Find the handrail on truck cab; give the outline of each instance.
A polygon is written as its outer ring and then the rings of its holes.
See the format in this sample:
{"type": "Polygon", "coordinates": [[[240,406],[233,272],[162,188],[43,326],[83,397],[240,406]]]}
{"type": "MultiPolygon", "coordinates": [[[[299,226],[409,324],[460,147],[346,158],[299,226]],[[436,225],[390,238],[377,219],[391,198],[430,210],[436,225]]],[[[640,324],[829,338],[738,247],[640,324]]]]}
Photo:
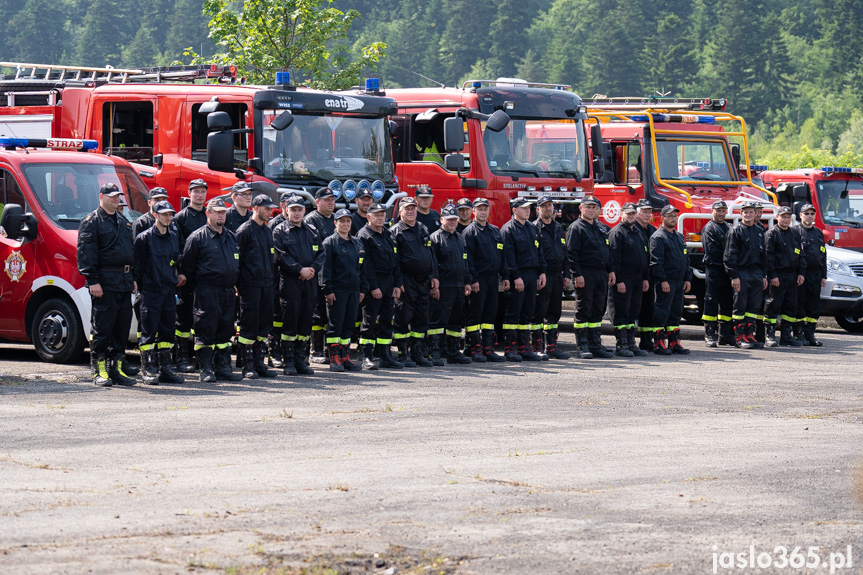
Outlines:
{"type": "MultiPolygon", "coordinates": [[[[656,134],[671,135],[693,135],[714,136],[721,135],[725,137],[736,136],[743,138],[743,149],[745,156],[745,166],[746,180],[710,181],[711,185],[748,185],[765,193],[771,198],[774,204],[778,204],[777,195],[752,181],[745,120],[741,117],[720,111],[708,111],[686,110],[684,114],[679,110],[664,108],[639,108],[633,107],[622,110],[614,110],[602,108],[591,108],[588,103],[588,114],[599,124],[604,117],[609,121],[616,119],[631,122],[648,123],[650,127],[651,144],[654,166],[659,166],[656,142],[656,134]],[[672,115],[683,117],[677,121],[691,120],[685,123],[713,123],[717,121],[739,121],[741,126],[741,131],[728,132],[657,129],[655,123],[667,123],[662,120],[672,115]],[[712,118],[711,122],[699,122],[699,118],[712,118]]],[[[663,179],[657,169],[655,175],[658,184],[679,193],[686,198],[685,206],[690,209],[693,205],[691,194],[663,179]]],[[[683,182],[704,185],[703,180],[679,180],[683,182]]]]}

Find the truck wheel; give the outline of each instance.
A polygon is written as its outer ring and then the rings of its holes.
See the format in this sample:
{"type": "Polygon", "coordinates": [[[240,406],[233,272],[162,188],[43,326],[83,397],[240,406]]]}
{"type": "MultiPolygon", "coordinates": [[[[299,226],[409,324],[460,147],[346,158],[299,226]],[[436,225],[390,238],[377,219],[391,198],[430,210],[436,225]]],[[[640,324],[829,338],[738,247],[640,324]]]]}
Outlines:
{"type": "Polygon", "coordinates": [[[854,316],[840,315],[833,316],[839,325],[839,326],[851,333],[863,333],[863,318],[859,318],[854,316]]]}
{"type": "Polygon", "coordinates": [[[49,299],[41,304],[36,310],[31,328],[32,340],[37,353],[44,361],[55,363],[66,363],[78,359],[83,352],[85,341],[83,330],[77,312],[72,304],[62,299],[49,299]]]}

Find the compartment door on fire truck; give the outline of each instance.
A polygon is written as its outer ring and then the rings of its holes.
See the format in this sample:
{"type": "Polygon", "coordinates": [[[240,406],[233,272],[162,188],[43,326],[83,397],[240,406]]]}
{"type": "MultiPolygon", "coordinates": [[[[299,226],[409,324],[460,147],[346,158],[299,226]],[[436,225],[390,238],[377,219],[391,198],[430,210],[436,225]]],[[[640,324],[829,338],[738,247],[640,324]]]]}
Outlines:
{"type": "Polygon", "coordinates": [[[149,166],[153,166],[153,155],[159,153],[158,131],[154,121],[157,106],[155,97],[142,97],[131,100],[125,98],[121,100],[112,100],[109,94],[103,98],[99,98],[93,108],[95,117],[91,119],[93,123],[93,137],[101,142],[101,152],[121,157],[133,163],[149,166]]]}
{"type": "MultiPolygon", "coordinates": [[[[0,279],[0,337],[17,340],[21,340],[26,331],[24,323],[25,315],[22,311],[34,280],[36,241],[30,241],[22,245],[18,238],[9,237],[5,230],[0,235],[0,262],[4,268],[0,279]]],[[[12,172],[0,166],[0,214],[7,203],[21,205],[25,213],[31,213],[32,207],[26,200],[21,187],[12,172]]]]}
{"type": "Polygon", "coordinates": [[[614,226],[620,219],[622,204],[629,202],[634,202],[645,197],[642,175],[642,153],[640,143],[636,141],[611,141],[613,182],[607,183],[596,183],[594,191],[595,195],[601,202],[603,206],[602,218],[609,225],[614,226]]]}

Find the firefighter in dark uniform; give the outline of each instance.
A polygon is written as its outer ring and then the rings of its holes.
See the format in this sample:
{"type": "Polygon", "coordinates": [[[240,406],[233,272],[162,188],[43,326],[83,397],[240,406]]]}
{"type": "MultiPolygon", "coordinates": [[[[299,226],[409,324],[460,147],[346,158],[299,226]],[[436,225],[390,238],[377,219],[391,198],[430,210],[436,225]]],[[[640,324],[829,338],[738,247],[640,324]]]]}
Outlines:
{"type": "Polygon", "coordinates": [[[99,208],[84,218],[79,227],[77,250],[78,271],[84,277],[91,296],[91,364],[95,385],[109,386],[113,383],[124,385],[134,385],[135,379],[124,373],[125,345],[128,340],[132,320],[131,293],[138,290],[134,280],[134,249],[131,223],[117,211],[122,192],[115,183],[106,183],[100,187],[99,208]]]}
{"type": "Polygon", "coordinates": [[[389,229],[385,226],[386,208],[378,203],[373,203],[369,210],[367,223],[356,236],[363,243],[365,251],[365,272],[368,288],[362,307],[363,318],[359,342],[363,357],[363,369],[377,369],[374,359],[375,349],[380,359],[380,366],[385,368],[402,369],[404,365],[393,357],[391,347],[393,340],[393,319],[395,302],[401,295],[400,289],[402,281],[396,244],[392,237],[389,229]]]}
{"type": "Polygon", "coordinates": [[[460,340],[464,323],[464,298],[470,293],[472,281],[468,263],[468,256],[463,238],[456,231],[459,216],[454,206],[448,206],[442,210],[442,228],[431,235],[431,244],[438,266],[439,288],[431,291],[430,329],[429,334],[432,346],[432,363],[439,361],[445,348],[446,359],[448,364],[470,364],[473,360],[460,352],[460,340]]]}
{"type": "Polygon", "coordinates": [[[731,283],[723,263],[727,237],[731,227],[725,220],[728,205],[722,200],[716,200],[711,206],[712,218],[704,227],[701,234],[704,253],[703,260],[705,272],[705,293],[702,320],[704,324],[706,346],[715,348],[719,345],[734,345],[735,341],[732,332],[732,292],[731,283]]]}
{"type": "Polygon", "coordinates": [[[229,230],[236,233],[240,226],[251,218],[252,213],[250,209],[252,199],[253,189],[248,183],[241,181],[233,185],[231,193],[232,207],[227,210],[225,221],[225,229],[229,230]]]}
{"type": "Polygon", "coordinates": [[[466,344],[473,362],[501,362],[506,360],[494,352],[494,327],[498,306],[499,291],[497,287],[501,277],[503,291],[510,290],[509,273],[503,251],[504,245],[500,230],[492,224],[488,223],[489,211],[489,201],[484,198],[477,198],[473,204],[474,220],[462,234],[465,241],[473,282],[468,302],[465,331],[466,337],[466,344]]]}
{"type": "Polygon", "coordinates": [[[142,358],[144,383],[155,385],[162,383],[183,383],[183,378],[174,373],[172,367],[172,349],[174,345],[174,331],[176,319],[176,288],[185,284],[186,277],[178,274],[179,256],[179,241],[175,227],[172,223],[175,211],[168,201],[161,201],[152,206],[155,217],[154,225],[136,237],[134,244],[136,266],[135,273],[140,295],[140,330],[142,334],[139,342],[142,358]]]}
{"type": "Polygon", "coordinates": [[[196,356],[200,367],[202,382],[213,382],[217,380],[238,381],[243,377],[232,372],[230,354],[231,340],[235,332],[234,323],[236,316],[235,288],[239,272],[239,252],[234,233],[225,228],[225,215],[227,208],[221,199],[212,199],[207,204],[207,225],[192,233],[187,240],[181,259],[181,269],[194,290],[194,336],[196,356]]]}
{"type": "Polygon", "coordinates": [[[555,205],[549,197],[543,196],[538,199],[537,204],[538,216],[534,223],[540,234],[540,244],[546,264],[546,285],[538,292],[534,314],[532,330],[533,351],[543,358],[549,357],[555,359],[569,359],[571,354],[558,349],[559,323],[562,311],[563,291],[568,289],[571,282],[564,228],[555,219],[555,205]]]}
{"type": "MultiPolygon", "coordinates": [[[[765,309],[767,294],[767,288],[765,287],[762,297],[761,307],[756,315],[755,322],[755,333],[754,338],[757,343],[759,348],[763,348],[765,344],[765,309]]],[[[760,232],[762,237],[762,244],[766,245],[765,235],[767,230],[766,225],[762,220],[764,206],[759,202],[754,202],[755,208],[755,214],[756,230],[760,232]]]]}
{"type": "Polygon", "coordinates": [[[651,237],[649,246],[650,260],[650,271],[654,288],[654,313],[652,323],[654,327],[654,352],[661,355],[682,354],[689,354],[690,350],[683,348],[680,342],[680,329],[679,325],[683,310],[684,296],[691,288],[692,271],[689,262],[684,238],[676,229],[680,210],[668,204],[661,209],[662,225],[651,237]]]}
{"type": "Polygon", "coordinates": [[[272,327],[273,307],[273,281],[274,247],[272,230],[266,225],[276,205],[267,194],[260,194],[253,199],[251,206],[252,217],[240,226],[235,234],[240,256],[240,268],[237,286],[240,304],[239,319],[238,353],[242,358],[244,378],[253,379],[260,377],[275,377],[276,373],[268,369],[266,364],[268,336],[272,327]]]}
{"type": "Polygon", "coordinates": [[[610,297],[613,303],[612,321],[616,338],[615,355],[625,357],[641,356],[648,355],[646,351],[640,349],[635,342],[635,322],[639,315],[642,301],[649,287],[649,264],[648,247],[636,221],[637,209],[635,203],[625,203],[622,208],[622,218],[620,223],[613,228],[609,234],[609,247],[616,283],[610,290],[610,297]]]}
{"type": "Polygon", "coordinates": [[[456,202],[456,206],[458,214],[458,221],[455,233],[462,234],[466,228],[470,225],[473,206],[473,204],[469,198],[461,198],[456,202]]]}
{"type": "Polygon", "coordinates": [[[820,313],[820,290],[827,285],[827,271],[826,248],[823,232],[814,226],[815,214],[815,208],[810,204],[804,204],[800,212],[801,225],[793,227],[799,236],[806,265],[803,284],[798,288],[798,303],[796,316],[800,333],[796,337],[805,345],[821,347],[822,343],[815,338],[815,332],[820,313]]]}
{"type": "MultiPolygon", "coordinates": [[[[276,368],[283,367],[281,338],[282,328],[282,314],[279,297],[279,292],[280,276],[277,263],[274,261],[273,270],[274,268],[273,277],[274,281],[273,292],[274,299],[273,310],[274,314],[273,318],[272,327],[268,336],[268,343],[269,365],[276,368]]],[[[283,192],[280,197],[279,204],[281,213],[269,220],[266,224],[270,230],[275,230],[282,222],[286,221],[287,209],[287,199],[295,194],[291,192],[283,192]]]]}
{"type": "Polygon", "coordinates": [[[329,349],[331,371],[362,371],[362,365],[352,363],[350,356],[350,340],[353,330],[358,307],[363,300],[368,287],[363,272],[365,250],[360,240],[350,236],[351,214],[348,209],[340,209],[335,215],[336,233],[325,239],[323,245],[325,256],[324,264],[321,274],[323,287],[328,308],[327,344],[329,349]]]}
{"type": "MultiPolygon", "coordinates": [[[[317,234],[318,240],[322,244],[325,239],[335,233],[335,222],[333,216],[335,205],[335,194],[328,188],[319,188],[315,194],[316,210],[311,212],[304,217],[304,223],[317,234]]],[[[327,327],[327,306],[323,289],[319,286],[313,313],[313,319],[311,345],[311,363],[326,364],[324,338],[327,327]]]]}
{"type": "MultiPolygon", "coordinates": [[[[654,330],[652,323],[654,300],[652,285],[648,285],[648,291],[643,294],[640,312],[638,317],[639,349],[649,352],[653,350],[653,340],[654,330]]],[[[636,221],[637,229],[641,232],[648,249],[648,259],[649,257],[649,239],[656,231],[656,227],[650,223],[653,211],[652,206],[647,199],[639,199],[636,203],[636,221]]],[[[651,280],[648,275],[648,283],[651,280]]]]}
{"type": "MultiPolygon", "coordinates": [[[[176,353],[176,366],[178,371],[185,373],[190,373],[196,370],[192,362],[194,343],[192,339],[193,315],[193,304],[194,294],[192,286],[188,282],[179,288],[179,300],[176,312],[177,318],[175,331],[176,353]]],[[[180,253],[182,254],[188,237],[195,231],[207,225],[207,218],[205,207],[207,190],[208,186],[203,179],[195,179],[190,182],[188,191],[190,202],[185,208],[181,209],[174,218],[174,223],[177,229],[180,253]]]]}
{"type": "Polygon", "coordinates": [[[148,201],[149,211],[138,218],[133,225],[133,234],[135,238],[142,233],[153,226],[155,222],[155,217],[154,208],[156,204],[162,201],[167,201],[168,197],[167,189],[161,187],[155,187],[149,190],[148,201]]]}
{"type": "Polygon", "coordinates": [[[778,209],[777,224],[766,232],[765,241],[768,275],[768,294],[765,306],[765,312],[767,328],[766,337],[766,346],[775,347],[779,345],[796,346],[803,345],[793,337],[793,329],[796,324],[798,286],[803,285],[806,266],[800,236],[791,228],[792,216],[792,209],[786,206],[778,209]],[[776,340],[777,324],[781,324],[781,338],[776,340]]]}
{"type": "Polygon", "coordinates": [[[581,217],[568,227],[566,238],[570,271],[576,292],[575,327],[579,355],[583,360],[595,357],[608,358],[613,356],[603,346],[601,340],[601,324],[606,302],[608,286],[616,284],[607,237],[597,222],[601,204],[596,198],[588,197],[581,202],[581,217]]]}
{"type": "Polygon", "coordinates": [[[755,220],[755,202],[745,201],[741,210],[742,220],[734,226],[728,234],[724,256],[724,264],[730,278],[734,292],[733,297],[733,319],[735,323],[735,335],[737,347],[747,349],[759,346],[754,337],[756,320],[761,311],[762,297],[767,285],[766,268],[766,258],[763,240],[764,236],[763,227],[755,220]]]}
{"type": "Polygon", "coordinates": [[[399,264],[402,277],[401,296],[395,304],[394,323],[394,338],[400,353],[398,360],[408,367],[432,367],[432,363],[427,359],[428,353],[423,342],[428,328],[428,317],[431,291],[439,288],[437,265],[431,246],[430,235],[426,227],[417,220],[416,200],[407,196],[399,201],[400,220],[391,230],[399,258],[399,264]]]}
{"type": "Polygon", "coordinates": [[[274,229],[273,237],[280,278],[279,291],[281,315],[281,343],[283,363],[283,374],[288,375],[310,375],[315,372],[308,367],[306,346],[312,333],[313,311],[318,292],[318,275],[323,266],[325,254],[317,233],[304,222],[305,201],[297,195],[290,195],[283,203],[287,212],[287,220],[281,223],[274,229]]]}
{"type": "Polygon", "coordinates": [[[430,207],[433,199],[433,193],[431,187],[425,184],[417,185],[416,192],[417,220],[427,228],[429,235],[441,228],[441,222],[440,213],[430,207]]]}
{"type": "Polygon", "coordinates": [[[369,209],[374,201],[371,191],[366,188],[358,191],[355,200],[357,208],[355,212],[351,215],[351,235],[356,237],[360,230],[367,224],[368,220],[369,209]]]}
{"type": "Polygon", "coordinates": [[[531,328],[536,302],[537,292],[546,286],[546,264],[540,245],[540,231],[529,221],[530,207],[526,199],[518,198],[511,203],[513,216],[501,229],[511,288],[505,294],[506,302],[502,328],[504,333],[505,345],[505,358],[509,361],[541,361],[541,357],[533,352],[531,344],[531,328]]]}

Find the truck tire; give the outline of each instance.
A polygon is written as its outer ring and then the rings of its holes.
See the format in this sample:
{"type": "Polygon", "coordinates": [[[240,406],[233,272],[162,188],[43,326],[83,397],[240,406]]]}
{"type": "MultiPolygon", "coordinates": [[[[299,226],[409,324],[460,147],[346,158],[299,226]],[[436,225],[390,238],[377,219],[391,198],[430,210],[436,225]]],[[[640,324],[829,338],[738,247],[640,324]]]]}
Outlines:
{"type": "Polygon", "coordinates": [[[834,318],[841,328],[851,333],[863,333],[863,318],[845,315],[835,315],[834,318]]]}
{"type": "Polygon", "coordinates": [[[42,303],[36,310],[31,328],[31,337],[37,353],[42,360],[53,363],[67,363],[79,359],[86,343],[82,326],[76,310],[70,302],[57,298],[52,298],[42,303]]]}

